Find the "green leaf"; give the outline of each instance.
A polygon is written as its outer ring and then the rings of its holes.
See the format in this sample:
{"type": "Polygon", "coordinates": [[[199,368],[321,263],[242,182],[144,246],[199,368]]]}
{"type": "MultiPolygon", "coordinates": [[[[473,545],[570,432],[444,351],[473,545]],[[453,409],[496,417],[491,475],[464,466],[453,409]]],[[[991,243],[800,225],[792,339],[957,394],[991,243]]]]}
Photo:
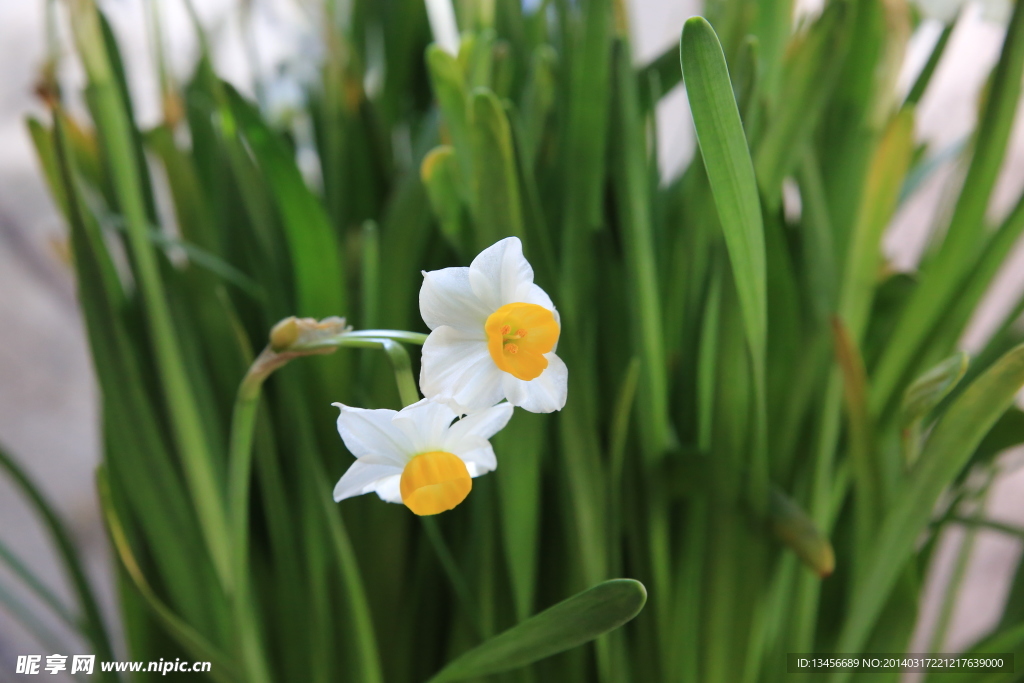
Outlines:
{"type": "MultiPolygon", "coordinates": [[[[836,652],[858,652],[863,647],[902,570],[912,553],[919,533],[927,524],[936,502],[944,489],[958,474],[989,430],[1010,406],[1016,393],[1024,383],[1024,346],[1018,346],[1005,355],[966,389],[947,410],[931,434],[900,496],[885,516],[864,564],[864,570],[852,596],[849,613],[837,642],[836,652]]],[[[831,680],[838,683],[847,679],[847,674],[836,674],[831,680]]]]}
{"type": "Polygon", "coordinates": [[[500,470],[496,473],[499,496],[499,509],[505,550],[512,587],[517,618],[526,619],[534,604],[537,578],[541,503],[540,498],[542,486],[541,468],[546,430],[544,417],[518,410],[506,428],[492,438],[496,452],[515,454],[502,461],[500,470]]]}
{"type": "MultiPolygon", "coordinates": [[[[467,105],[468,94],[462,69],[455,57],[433,43],[426,50],[426,60],[428,71],[435,96],[438,101],[444,118],[444,122],[462,172],[462,176],[467,182],[473,177],[469,117],[467,105]]],[[[471,201],[468,187],[464,186],[464,200],[471,201]]]]}
{"type": "Polygon", "coordinates": [[[158,620],[189,654],[198,660],[212,662],[211,677],[221,683],[227,683],[239,680],[234,662],[210,643],[188,623],[183,620],[162,602],[147,581],[133,553],[113,502],[107,470],[101,466],[97,472],[97,483],[102,511],[112,543],[124,569],[133,581],[135,587],[158,620]]]}
{"type": "Polygon", "coordinates": [[[644,132],[645,125],[638,108],[636,86],[628,49],[623,43],[616,51],[613,62],[615,87],[612,154],[613,164],[612,175],[626,255],[629,292],[635,329],[632,342],[642,362],[641,389],[638,405],[644,458],[649,462],[655,462],[674,442],[669,418],[668,393],[662,320],[662,305],[658,283],[658,262],[651,210],[650,188],[644,132]]]}
{"type": "Polygon", "coordinates": [[[573,172],[566,180],[566,230],[572,232],[580,227],[599,228],[604,221],[602,188],[605,180],[607,134],[610,104],[612,4],[609,0],[593,0],[587,4],[587,11],[576,41],[569,50],[568,89],[571,96],[567,105],[568,127],[565,143],[565,155],[573,166],[573,172]]]}
{"type": "Polygon", "coordinates": [[[964,352],[959,352],[940,363],[922,375],[910,385],[904,393],[901,409],[901,424],[905,426],[924,418],[949,394],[966,373],[970,357],[964,352]]]}
{"type": "Polygon", "coordinates": [[[822,578],[829,576],[835,568],[835,555],[829,539],[821,532],[803,509],[780,489],[773,487],[771,492],[770,517],[772,529],[776,537],[792,549],[804,564],[822,578]]]}
{"type": "Polygon", "coordinates": [[[119,283],[103,276],[114,269],[92,214],[85,213],[74,170],[75,157],[69,154],[62,114],[57,116],[54,131],[54,151],[59,164],[71,231],[70,239],[86,328],[102,395],[106,460],[115,479],[131,482],[124,494],[133,508],[138,526],[151,538],[176,537],[174,547],[156,541],[151,547],[151,558],[158,568],[163,586],[183,614],[195,623],[204,623],[214,630],[221,601],[214,570],[203,550],[195,509],[189,506],[187,492],[171,453],[168,434],[160,425],[144,382],[140,349],[133,345],[122,313],[123,297],[119,283]]]}
{"type": "MultiPolygon", "coordinates": [[[[4,470],[10,480],[25,496],[45,525],[54,543],[61,562],[73,589],[82,614],[79,628],[100,657],[112,657],[113,653],[107,629],[92,586],[87,578],[79,551],[73,542],[67,526],[55,509],[27,474],[4,449],[0,446],[0,469],[4,470]]],[[[34,577],[26,577],[30,584],[35,583],[37,592],[44,594],[49,591],[40,591],[41,583],[34,577]]],[[[60,614],[59,603],[48,600],[60,614]]],[[[103,676],[111,681],[115,677],[103,676]]]]}
{"type": "Polygon", "coordinates": [[[763,359],[767,323],[765,246],[761,210],[753,168],[722,48],[710,24],[701,17],[693,17],[685,23],[680,44],[680,57],[698,141],[724,234],[735,278],[752,355],[763,359]]]}
{"type": "Polygon", "coordinates": [[[120,211],[124,216],[135,279],[142,296],[151,345],[170,422],[208,549],[222,582],[226,585],[230,579],[227,551],[227,527],[223,505],[223,488],[213,465],[215,449],[204,429],[195,387],[190,382],[179,333],[175,328],[167,295],[167,289],[160,272],[160,261],[147,236],[152,214],[147,171],[137,139],[137,134],[124,93],[116,51],[108,48],[112,41],[105,33],[98,10],[92,2],[73,5],[72,24],[75,28],[76,42],[86,68],[90,104],[120,211]]]}
{"type": "Polygon", "coordinates": [[[960,352],[935,366],[912,383],[905,392],[900,412],[900,427],[905,461],[909,465],[914,463],[919,453],[922,426],[927,416],[950,394],[967,372],[969,357],[966,353],[960,352]]]}
{"type": "Polygon", "coordinates": [[[899,190],[908,170],[913,148],[914,111],[910,108],[901,111],[891,120],[872,158],[850,240],[843,276],[838,311],[853,340],[860,345],[864,336],[878,279],[881,256],[881,242],[884,231],[896,209],[899,190]]]}
{"type": "Polygon", "coordinates": [[[471,97],[471,127],[470,134],[474,174],[470,179],[474,197],[476,246],[478,250],[482,250],[506,236],[517,236],[525,240],[519,184],[515,164],[515,158],[510,127],[506,113],[496,95],[489,90],[479,89],[471,97]]]}
{"type": "Polygon", "coordinates": [[[322,205],[305,184],[290,150],[281,138],[266,126],[256,110],[233,89],[225,86],[230,100],[231,110],[264,175],[282,216],[282,222],[290,253],[295,282],[297,315],[319,318],[347,314],[346,284],[338,241],[327,214],[322,205]]]}
{"type": "Polygon", "coordinates": [[[906,98],[905,104],[915,105],[920,101],[944,53],[950,37],[960,18],[960,11],[945,27],[930,54],[929,58],[919,74],[906,98]]]}
{"type": "Polygon", "coordinates": [[[570,598],[522,622],[465,653],[449,664],[431,679],[429,683],[443,683],[499,673],[518,668],[581,645],[621,626],[635,617],[643,607],[648,595],[642,583],[629,579],[613,579],[597,585],[570,598]]]}
{"type": "Polygon", "coordinates": [[[532,168],[540,148],[548,120],[551,114],[557,96],[555,73],[557,62],[557,54],[550,45],[540,45],[534,51],[532,58],[532,68],[530,78],[524,94],[522,110],[523,150],[523,162],[532,168]]]}
{"type": "Polygon", "coordinates": [[[991,462],[996,456],[1008,449],[1024,444],[1024,412],[1016,407],[1010,407],[999,419],[981,442],[972,457],[970,463],[971,467],[991,462]]]}
{"type": "Polygon", "coordinates": [[[872,406],[877,412],[889,404],[905,375],[912,371],[915,359],[926,341],[973,269],[984,241],[985,231],[984,218],[1000,167],[1004,159],[1021,90],[1024,71],[1024,4],[1017,3],[1007,32],[1000,59],[994,71],[984,110],[978,122],[973,154],[962,189],[940,249],[935,257],[923,266],[920,286],[916,288],[893,334],[892,339],[878,365],[872,390],[872,406]]]}
{"type": "Polygon", "coordinates": [[[445,145],[434,149],[424,157],[420,170],[420,177],[427,190],[431,205],[440,225],[441,232],[457,253],[465,257],[469,252],[463,238],[462,201],[460,197],[461,183],[457,156],[453,147],[445,145]]]}
{"type": "Polygon", "coordinates": [[[753,369],[755,408],[754,440],[750,462],[750,490],[753,506],[763,512],[767,506],[768,484],[765,390],[765,363],[767,339],[767,294],[765,236],[754,170],[721,45],[709,23],[700,16],[686,21],[680,43],[680,57],[698,141],[729,255],[753,369]]]}
{"type": "Polygon", "coordinates": [[[802,34],[794,37],[787,48],[781,89],[776,96],[776,107],[755,154],[756,175],[767,202],[777,204],[781,196],[780,189],[783,178],[792,171],[812,135],[844,62],[843,58],[849,34],[849,24],[846,19],[850,11],[846,2],[838,2],[830,4],[815,23],[802,34]]]}

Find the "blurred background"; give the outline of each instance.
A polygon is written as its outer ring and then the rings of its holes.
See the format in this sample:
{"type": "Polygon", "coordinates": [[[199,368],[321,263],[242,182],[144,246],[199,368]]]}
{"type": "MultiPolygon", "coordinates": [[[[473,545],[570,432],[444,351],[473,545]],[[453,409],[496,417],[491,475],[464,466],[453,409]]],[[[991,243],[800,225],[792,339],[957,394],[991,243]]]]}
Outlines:
{"type": "MultiPolygon", "coordinates": [[[[0,331],[0,441],[16,454],[73,526],[97,585],[103,586],[109,615],[114,614],[107,549],[96,502],[93,471],[99,457],[96,389],[66,257],[63,225],[48,195],[23,123],[27,113],[46,114],[33,89],[46,54],[44,0],[1,0],[0,11],[0,331]]],[[[926,187],[904,206],[887,233],[886,254],[895,270],[914,267],[933,215],[944,208],[944,189],[959,170],[940,151],[956,149],[975,123],[977,95],[997,57],[1009,3],[969,3],[918,112],[918,138],[932,142],[941,169],[929,178],[926,187]]],[[[300,0],[205,0],[196,7],[211,34],[217,70],[247,95],[257,97],[271,115],[285,117],[301,91],[297,83],[312,76],[318,55],[316,27],[310,26],[300,0]]],[[[141,127],[157,122],[160,104],[144,2],[161,2],[172,72],[184,78],[198,52],[184,6],[176,0],[114,0],[102,3],[122,46],[141,127]]],[[[997,620],[1022,545],[1007,535],[980,532],[945,647],[952,652],[984,632],[997,620]]],[[[632,0],[628,1],[636,62],[645,63],[676,43],[684,20],[702,10],[698,0],[632,0]]],[[[0,539],[44,571],[41,578],[54,586],[64,582],[41,528],[10,484],[0,477],[0,539]]],[[[662,179],[672,178],[692,157],[696,144],[682,87],[663,100],[657,115],[662,179]]],[[[969,351],[978,347],[999,317],[1024,288],[1024,250],[1019,245],[992,294],[973,321],[962,343],[969,351]]],[[[1012,452],[1004,458],[1003,473],[988,503],[988,518],[1024,526],[1024,473],[1012,452]]],[[[990,211],[995,218],[1005,215],[1024,183],[1024,123],[1019,119],[990,211]]],[[[13,679],[15,655],[38,651],[38,647],[0,608],[0,681],[13,679]]],[[[913,37],[900,81],[908,89],[942,30],[939,19],[923,21],[913,37]]],[[[925,595],[939,595],[951,572],[951,559],[962,540],[960,528],[946,533],[940,560],[932,570],[925,595]]],[[[75,93],[84,78],[73,58],[62,60],[68,93],[75,93]]],[[[925,651],[934,614],[926,603],[915,642],[925,651]]],[[[959,3],[948,1],[929,8],[938,15],[955,10],[959,3]]],[[[800,2],[797,20],[816,11],[815,2],[800,2]]],[[[33,611],[30,595],[7,596],[33,611]]],[[[46,627],[60,634],[60,623],[46,623],[46,627]]]]}

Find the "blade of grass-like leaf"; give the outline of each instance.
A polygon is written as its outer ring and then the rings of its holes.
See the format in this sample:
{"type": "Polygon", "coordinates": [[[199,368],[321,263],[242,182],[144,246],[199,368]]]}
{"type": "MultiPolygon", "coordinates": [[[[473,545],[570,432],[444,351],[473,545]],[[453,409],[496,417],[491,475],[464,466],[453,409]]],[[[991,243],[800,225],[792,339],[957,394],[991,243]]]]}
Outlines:
{"type": "Polygon", "coordinates": [[[104,40],[98,10],[90,0],[72,5],[76,42],[88,75],[96,119],[118,201],[127,226],[136,278],[145,301],[145,310],[168,412],[208,549],[222,583],[228,585],[230,574],[227,525],[221,485],[217,480],[212,460],[213,456],[186,370],[159,271],[156,255],[146,235],[149,222],[146,201],[132,137],[133,126],[121,97],[104,40]]]}
{"type": "MultiPolygon", "coordinates": [[[[996,420],[1012,403],[1014,396],[1024,383],[1024,346],[1019,346],[1008,353],[969,386],[946,411],[931,434],[916,465],[910,474],[905,489],[886,514],[864,562],[864,569],[851,597],[850,609],[837,642],[836,652],[857,652],[861,650],[905,564],[912,554],[915,540],[927,523],[936,501],[943,490],[955,477],[996,420]]],[[[849,674],[836,673],[830,680],[834,683],[846,681],[849,674]]]]}
{"type": "Polygon", "coordinates": [[[477,638],[484,639],[484,630],[480,623],[480,610],[464,574],[460,569],[445,540],[436,520],[429,516],[421,518],[421,522],[438,561],[442,568],[459,602],[465,617],[472,626],[477,638]]]}
{"type": "Polygon", "coordinates": [[[611,0],[594,0],[588,3],[581,30],[568,54],[570,61],[568,68],[568,103],[565,159],[573,166],[573,172],[567,179],[566,193],[567,230],[573,230],[577,227],[599,228],[603,222],[602,201],[602,188],[605,178],[605,163],[610,102],[612,17],[613,12],[611,0]]]}
{"type": "MultiPolygon", "coordinates": [[[[113,658],[113,653],[107,629],[94,592],[85,572],[81,558],[62,519],[40,490],[32,481],[27,474],[4,449],[0,446],[0,466],[26,497],[49,532],[74,591],[82,613],[81,623],[77,625],[95,648],[97,656],[103,658],[113,658]]],[[[106,676],[107,680],[115,680],[110,676],[106,676]]]]}
{"type": "Polygon", "coordinates": [[[768,477],[764,365],[766,350],[767,318],[767,296],[765,242],[760,202],[753,168],[722,48],[714,31],[705,19],[696,16],[685,23],[680,43],[680,58],[701,154],[711,187],[729,255],[743,317],[754,377],[755,411],[754,443],[750,460],[750,497],[755,510],[765,511],[768,500],[768,477]]]}
{"type": "Polygon", "coordinates": [[[881,473],[874,450],[874,426],[867,409],[867,378],[863,360],[859,348],[839,318],[833,318],[833,333],[838,366],[843,376],[843,385],[848,418],[849,460],[855,485],[856,547],[861,548],[869,547],[879,512],[885,505],[882,490],[881,473]]]}
{"type": "MultiPolygon", "coordinates": [[[[976,524],[968,524],[958,547],[952,573],[945,585],[939,601],[939,611],[930,640],[929,652],[944,652],[949,630],[968,567],[974,555],[980,526],[976,524]]],[[[984,482],[964,502],[974,505],[970,513],[972,520],[981,520],[985,513],[986,504],[997,470],[990,465],[984,475],[984,482]]]]}
{"type": "MultiPolygon", "coordinates": [[[[37,119],[28,119],[28,128],[40,162],[44,170],[51,194],[67,220],[72,223],[71,209],[63,179],[58,156],[54,142],[54,130],[49,130],[37,119]]],[[[123,301],[124,293],[113,263],[108,257],[98,264],[101,271],[101,278],[105,287],[119,302],[123,301]]],[[[93,215],[87,214],[82,216],[84,229],[95,239],[100,239],[100,228],[93,215]]],[[[67,131],[68,118],[62,114],[59,109],[53,113],[59,121],[63,131],[67,131]]]]}
{"type": "Polygon", "coordinates": [[[974,263],[984,238],[984,218],[1000,167],[1004,158],[1021,90],[1024,71],[1024,3],[1017,3],[1008,28],[1001,55],[992,77],[985,107],[978,124],[973,154],[962,189],[941,247],[934,259],[924,265],[920,285],[915,289],[874,373],[871,402],[873,412],[880,413],[893,399],[901,381],[912,368],[912,362],[954,296],[961,288],[974,263]]]}
{"type": "Polygon", "coordinates": [[[319,318],[347,313],[346,284],[340,247],[329,218],[322,206],[305,184],[291,153],[277,134],[270,130],[260,118],[258,112],[233,89],[226,86],[231,111],[257,160],[282,215],[284,231],[288,243],[295,282],[297,315],[319,318]]]}
{"type": "Polygon", "coordinates": [[[527,618],[532,610],[536,593],[538,549],[541,513],[541,462],[545,448],[546,427],[544,417],[518,410],[506,428],[492,438],[496,453],[514,453],[514,457],[504,459],[496,476],[499,495],[499,512],[506,559],[512,586],[516,616],[520,620],[527,618]]]}
{"type": "MultiPolygon", "coordinates": [[[[642,367],[637,412],[642,457],[649,467],[658,463],[675,441],[669,418],[668,383],[665,356],[655,241],[651,211],[650,181],[644,123],[640,115],[634,71],[626,43],[617,39],[612,61],[614,86],[612,164],[611,170],[625,247],[629,290],[635,331],[631,340],[642,367]]],[[[669,510],[663,495],[655,491],[647,498],[646,525],[652,589],[664,599],[654,604],[655,618],[659,624],[657,631],[666,646],[670,635],[671,584],[669,510]]],[[[672,647],[663,646],[660,650],[666,658],[672,647]]]]}
{"type": "Polygon", "coordinates": [[[791,172],[814,131],[844,62],[850,32],[848,19],[849,7],[844,1],[829,4],[818,20],[801,34],[793,38],[787,48],[781,89],[777,94],[776,110],[770,120],[754,155],[757,180],[768,204],[777,206],[781,199],[780,189],[783,178],[791,172]]]}
{"type": "Polygon", "coordinates": [[[330,499],[331,485],[319,464],[315,463],[316,470],[315,474],[319,484],[319,497],[323,512],[327,519],[332,548],[337,558],[341,570],[342,580],[345,586],[358,655],[357,669],[362,673],[359,680],[368,683],[383,683],[379,652],[374,631],[373,619],[366,597],[365,591],[356,556],[347,532],[341,518],[333,507],[330,499]]]}
{"type": "Polygon", "coordinates": [[[637,332],[633,341],[641,358],[643,368],[638,418],[642,423],[641,438],[647,463],[656,462],[673,441],[668,415],[668,392],[658,276],[649,191],[644,126],[638,111],[636,85],[628,51],[624,43],[618,43],[613,60],[615,92],[615,134],[613,175],[626,248],[627,262],[637,332]]]}
{"type": "Polygon", "coordinates": [[[515,235],[525,240],[520,193],[510,126],[507,115],[496,95],[489,90],[477,89],[470,98],[470,136],[474,174],[470,179],[474,197],[476,246],[479,252],[502,238],[515,235]]]}
{"type": "Polygon", "coordinates": [[[82,629],[82,625],[69,607],[63,604],[62,600],[47,586],[41,580],[12,549],[0,540],[0,564],[4,565],[42,602],[69,627],[77,631],[82,629]]]}
{"type": "Polygon", "coordinates": [[[965,352],[960,352],[931,369],[912,383],[904,393],[899,419],[905,464],[909,466],[915,462],[919,453],[922,427],[925,419],[954,389],[967,372],[969,357],[965,352]]]}
{"type": "Polygon", "coordinates": [[[543,138],[548,120],[556,101],[556,78],[557,52],[549,45],[540,45],[534,50],[531,60],[531,73],[522,102],[522,122],[521,163],[530,167],[532,173],[543,138]]]}
{"type": "Polygon", "coordinates": [[[802,202],[801,239],[803,263],[806,270],[806,290],[810,295],[819,320],[824,321],[834,312],[838,295],[838,280],[833,228],[823,187],[819,162],[812,148],[805,155],[798,171],[798,176],[802,202]]]}
{"type": "Polygon", "coordinates": [[[914,112],[912,108],[904,108],[891,120],[873,156],[852,234],[844,269],[838,309],[840,317],[855,343],[860,343],[864,335],[877,282],[881,255],[881,241],[883,233],[896,208],[899,190],[908,170],[913,147],[914,112]]]}
{"type": "Polygon", "coordinates": [[[833,548],[829,540],[818,528],[803,509],[780,489],[772,487],[770,516],[773,533],[784,543],[792,549],[804,564],[822,578],[832,575],[835,565],[835,557],[833,548]]]}
{"type": "Polygon", "coordinates": [[[934,335],[926,341],[925,348],[932,353],[947,353],[946,349],[961,337],[983,298],[986,294],[1024,232],[1024,196],[1022,196],[1012,211],[995,233],[991,236],[968,273],[960,290],[952,295],[952,303],[941,315],[934,335]]]}
{"type": "Polygon", "coordinates": [[[679,67],[677,49],[673,46],[667,49],[644,66],[639,69],[636,76],[641,89],[640,93],[642,106],[645,111],[653,110],[658,103],[655,99],[656,94],[664,95],[673,89],[682,79],[682,73],[679,67]],[[658,93],[654,92],[649,84],[658,83],[658,93]]]}
{"type": "Polygon", "coordinates": [[[240,680],[235,669],[234,662],[208,642],[194,628],[171,611],[159,598],[149,584],[136,561],[113,503],[106,469],[102,465],[97,471],[97,483],[102,511],[112,543],[124,569],[130,576],[136,588],[159,621],[194,658],[200,661],[208,661],[212,663],[210,675],[216,680],[226,683],[240,680]]]}
{"type": "Polygon", "coordinates": [[[176,544],[157,543],[152,546],[152,557],[160,571],[162,583],[183,614],[193,622],[218,633],[220,602],[215,571],[203,549],[203,540],[186,492],[165,444],[169,439],[159,425],[146,392],[136,348],[132,345],[122,316],[123,296],[119,281],[110,282],[102,273],[115,273],[94,217],[84,211],[73,167],[75,159],[69,155],[62,114],[55,116],[54,145],[66,197],[79,294],[103,399],[104,440],[112,475],[118,474],[131,483],[126,493],[141,528],[152,538],[176,537],[176,544]]]}
{"type": "Polygon", "coordinates": [[[628,579],[615,579],[600,584],[568,599],[522,622],[462,655],[430,679],[430,683],[443,683],[499,673],[525,666],[539,660],[581,645],[621,626],[635,617],[643,607],[647,596],[642,583],[628,579]]]}
{"type": "Polygon", "coordinates": [[[919,74],[905,100],[905,104],[916,105],[924,94],[947,46],[949,39],[959,20],[961,12],[958,12],[956,16],[945,26],[930,54],[929,58],[919,74]]]}
{"type": "Polygon", "coordinates": [[[463,191],[456,152],[452,146],[439,146],[426,155],[420,168],[420,177],[427,191],[433,211],[438,220],[442,234],[459,255],[465,257],[470,250],[464,239],[462,216],[463,212],[461,196],[463,191]]]}
{"type": "MultiPolygon", "coordinates": [[[[473,177],[473,165],[468,106],[468,95],[462,70],[455,57],[436,45],[429,45],[426,54],[426,62],[433,90],[442,111],[447,132],[450,137],[464,182],[468,183],[473,177]]],[[[473,200],[468,185],[464,185],[462,197],[470,207],[473,200]]]]}
{"type": "Polygon", "coordinates": [[[380,238],[379,229],[376,222],[372,220],[368,220],[363,223],[361,231],[362,246],[361,253],[362,257],[360,278],[361,286],[361,322],[363,327],[372,328],[378,325],[379,312],[380,248],[380,238]]]}
{"type": "MultiPolygon", "coordinates": [[[[73,649],[67,642],[56,634],[36,615],[34,610],[20,600],[15,591],[10,590],[0,581],[0,608],[7,612],[14,621],[19,624],[42,646],[57,652],[67,652],[73,649]]],[[[115,677],[107,680],[117,680],[115,677]]]]}

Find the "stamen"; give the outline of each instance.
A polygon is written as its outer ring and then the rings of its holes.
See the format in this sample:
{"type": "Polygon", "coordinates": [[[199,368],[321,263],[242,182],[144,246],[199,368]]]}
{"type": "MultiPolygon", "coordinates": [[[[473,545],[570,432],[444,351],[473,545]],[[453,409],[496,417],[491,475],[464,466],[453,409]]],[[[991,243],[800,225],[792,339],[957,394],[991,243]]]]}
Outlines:
{"type": "Polygon", "coordinates": [[[539,305],[522,302],[515,302],[503,306],[489,316],[484,326],[490,356],[499,369],[523,381],[530,381],[540,376],[548,365],[547,354],[553,350],[558,340],[560,328],[554,312],[539,305]]]}

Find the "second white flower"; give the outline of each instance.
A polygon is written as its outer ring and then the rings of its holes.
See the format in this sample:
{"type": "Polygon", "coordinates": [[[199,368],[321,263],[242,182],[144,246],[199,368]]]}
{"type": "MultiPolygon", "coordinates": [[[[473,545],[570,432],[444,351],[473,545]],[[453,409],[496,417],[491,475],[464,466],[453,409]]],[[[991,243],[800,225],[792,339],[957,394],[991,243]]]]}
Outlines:
{"type": "Polygon", "coordinates": [[[420,384],[423,395],[446,403],[459,413],[469,413],[489,407],[504,399],[528,411],[542,413],[560,410],[566,402],[568,370],[555,351],[561,327],[558,314],[548,295],[533,282],[533,269],[523,255],[521,241],[515,237],[509,237],[484,250],[466,267],[454,267],[425,273],[419,299],[422,318],[432,331],[423,347],[420,384]]]}

